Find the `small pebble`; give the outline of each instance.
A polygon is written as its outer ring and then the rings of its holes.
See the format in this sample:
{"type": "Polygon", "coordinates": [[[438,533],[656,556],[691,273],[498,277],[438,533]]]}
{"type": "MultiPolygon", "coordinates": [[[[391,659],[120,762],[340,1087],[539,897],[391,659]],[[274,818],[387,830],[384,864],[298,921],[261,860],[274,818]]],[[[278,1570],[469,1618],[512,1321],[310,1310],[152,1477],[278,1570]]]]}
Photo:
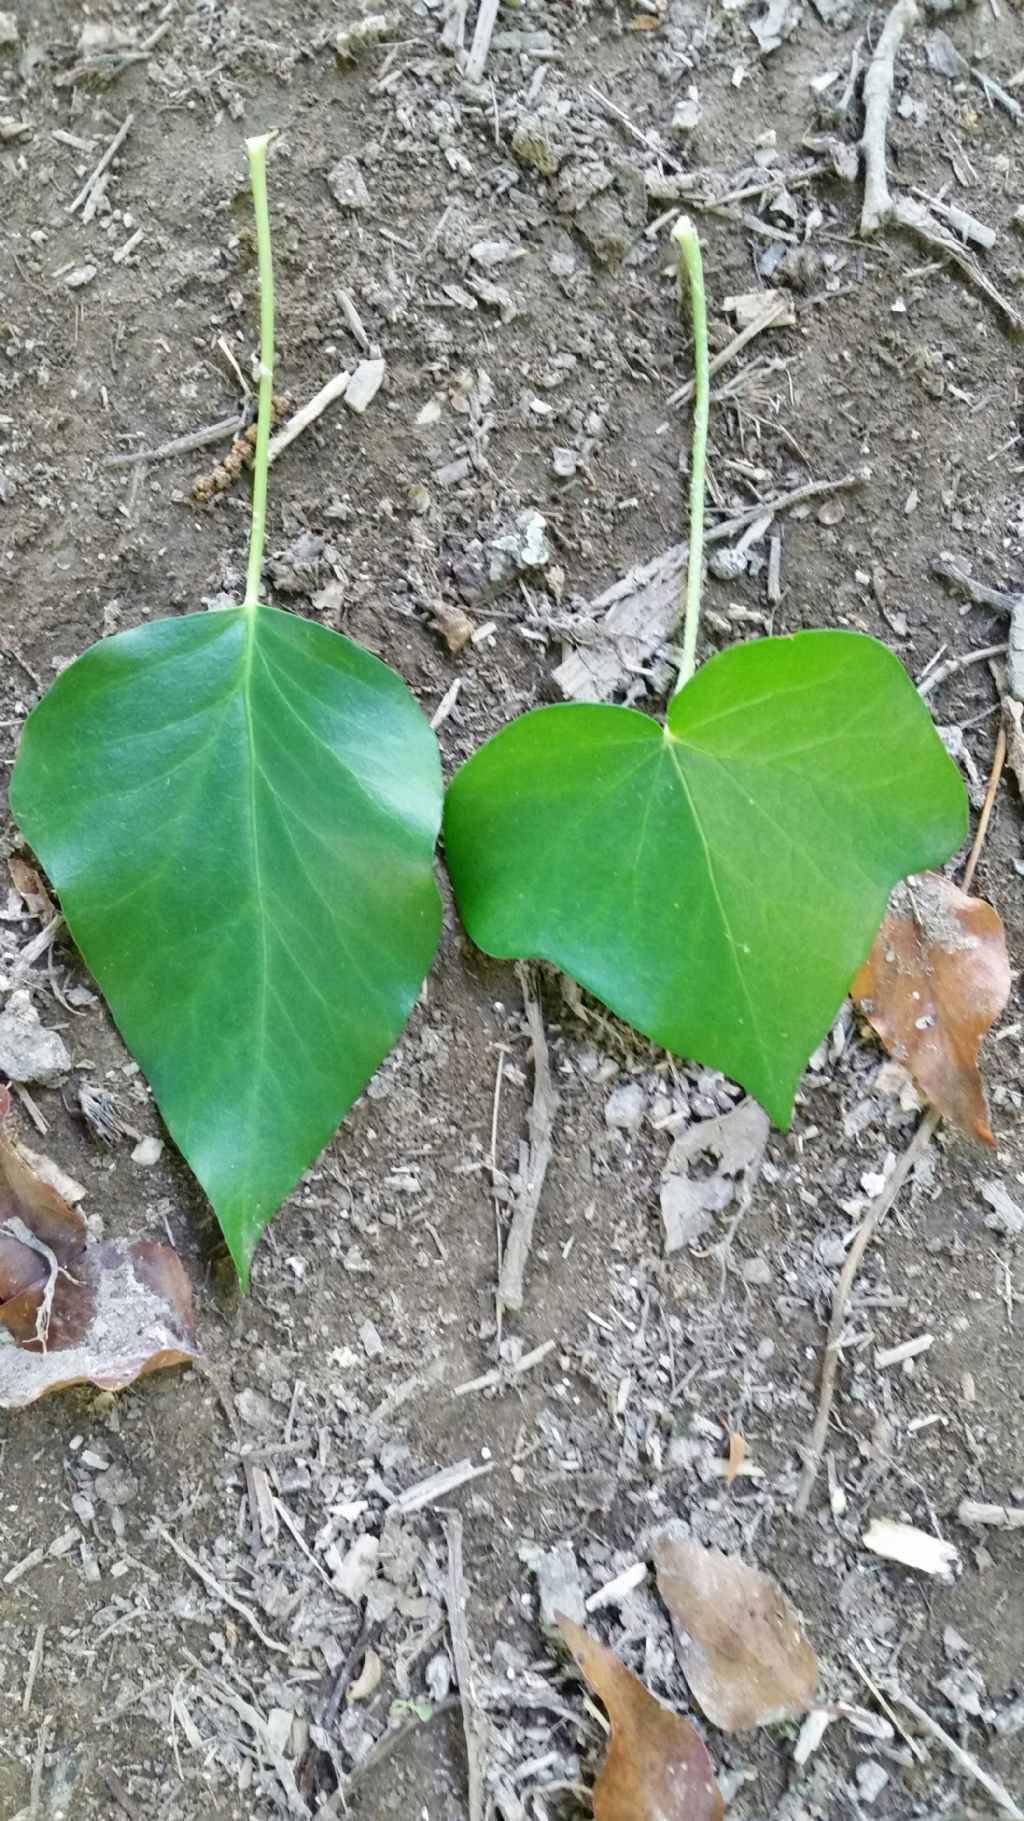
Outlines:
{"type": "Polygon", "coordinates": [[[366,1320],[359,1329],[359,1338],[366,1354],[369,1359],[375,1359],[381,1357],[385,1350],[383,1341],[378,1329],[372,1321],[366,1320]]]}
{"type": "Polygon", "coordinates": [[[133,1162],[142,1167],[151,1167],[159,1161],[165,1148],[164,1143],[160,1138],[153,1136],[144,1136],[136,1145],[131,1154],[133,1162]]]}
{"type": "Polygon", "coordinates": [[[873,1803],[889,1782],[888,1772],[875,1760],[868,1759],[858,1765],[855,1774],[861,1798],[867,1803],[873,1803]]]}
{"type": "Polygon", "coordinates": [[[365,211],[371,207],[371,197],[356,159],[349,157],[342,159],[332,167],[327,176],[327,182],[333,196],[340,207],[356,212],[365,211]]]}
{"type": "Polygon", "coordinates": [[[641,1086],[635,1082],[625,1082],[614,1089],[605,1105],[605,1121],[609,1129],[621,1129],[633,1135],[639,1132],[644,1116],[646,1097],[641,1086]]]}

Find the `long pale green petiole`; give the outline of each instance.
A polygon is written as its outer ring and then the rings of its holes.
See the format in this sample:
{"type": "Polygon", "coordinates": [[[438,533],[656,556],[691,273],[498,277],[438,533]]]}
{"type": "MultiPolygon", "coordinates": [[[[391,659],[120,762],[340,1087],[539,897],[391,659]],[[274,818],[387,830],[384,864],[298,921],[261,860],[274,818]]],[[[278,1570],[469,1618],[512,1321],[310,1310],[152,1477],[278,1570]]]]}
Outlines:
{"type": "Polygon", "coordinates": [[[705,480],[709,410],[709,363],[706,304],[702,261],[698,234],[690,218],[681,217],[674,226],[672,236],[679,249],[679,277],[681,295],[685,279],[689,290],[695,349],[695,395],[690,484],[690,529],[684,601],[682,650],[674,693],[678,693],[693,675],[696,667],[696,646],[700,615],[703,557],[705,480]]]}
{"type": "Polygon", "coordinates": [[[274,354],[274,284],[266,174],[266,153],[274,134],[269,134],[246,140],[256,226],[260,301],[260,359],[257,436],[253,467],[252,515],[244,608],[253,612],[260,603],[262,568],[266,534],[268,455],[272,410],[274,354]]]}

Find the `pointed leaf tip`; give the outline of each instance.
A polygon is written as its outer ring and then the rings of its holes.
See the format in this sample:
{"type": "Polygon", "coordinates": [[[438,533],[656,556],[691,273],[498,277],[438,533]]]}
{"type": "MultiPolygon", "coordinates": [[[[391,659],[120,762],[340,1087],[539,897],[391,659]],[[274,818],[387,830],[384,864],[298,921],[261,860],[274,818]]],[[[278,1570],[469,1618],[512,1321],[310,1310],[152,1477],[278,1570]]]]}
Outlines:
{"type": "Polygon", "coordinates": [[[442,807],[438,743],[412,696],[396,673],[339,635],[296,616],[263,607],[157,621],[101,642],[63,673],[27,722],[11,790],[13,812],[60,896],[69,928],[149,1082],[176,1142],[211,1199],[243,1283],[261,1230],[326,1143],[400,1034],[434,953],[442,917],[432,860],[442,807]]]}
{"type": "Polygon", "coordinates": [[[622,1660],[568,1616],[558,1615],[559,1631],[586,1681],[607,1709],[612,1728],[608,1754],[593,1788],[594,1821],[721,1821],[725,1811],[709,1752],[692,1723],[657,1700],[622,1660]]]}

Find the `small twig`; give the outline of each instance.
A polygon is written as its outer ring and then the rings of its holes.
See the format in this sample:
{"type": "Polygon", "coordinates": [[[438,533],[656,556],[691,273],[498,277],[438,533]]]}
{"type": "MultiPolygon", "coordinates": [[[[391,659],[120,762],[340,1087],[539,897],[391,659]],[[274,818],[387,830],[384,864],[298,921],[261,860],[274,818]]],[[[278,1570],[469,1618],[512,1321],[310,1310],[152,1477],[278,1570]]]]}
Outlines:
{"type": "Polygon", "coordinates": [[[951,657],[939,665],[917,684],[918,692],[923,698],[951,676],[960,673],[975,664],[1008,654],[1008,644],[1002,644],[978,649],[960,657],[951,657]]]}
{"type": "Polygon", "coordinates": [[[174,1538],[164,1525],[157,1521],[155,1527],[157,1532],[179,1557],[205,1585],[209,1591],[243,1618],[266,1648],[279,1653],[288,1654],[288,1646],[272,1638],[263,1630],[251,1608],[235,1596],[207,1570],[200,1560],[174,1538]]]}
{"type": "Polygon", "coordinates": [[[30,1658],[22,1700],[22,1714],[28,1714],[36,1681],[42,1661],[45,1641],[46,1625],[42,1623],[37,1625],[33,1647],[30,1658]]]}
{"type": "Polygon", "coordinates": [[[888,186],[886,140],[894,77],[894,62],[905,32],[918,18],[917,0],[897,0],[890,12],[864,77],[863,90],[865,117],[860,149],[864,172],[864,193],[860,226],[861,235],[868,238],[885,225],[891,214],[892,204],[888,186]]]}
{"type": "Polygon", "coordinates": [[[980,814],[974,841],[960,887],[965,893],[969,892],[984,843],[1006,757],[1007,745],[1005,729],[1001,723],[998,731],[992,768],[985,797],[980,814]]]}
{"type": "Polygon", "coordinates": [[[31,1781],[28,1814],[32,1821],[42,1821],[42,1784],[45,1765],[45,1756],[54,1723],[54,1715],[48,1714],[43,1718],[40,1728],[31,1781]]]}
{"type": "Polygon", "coordinates": [[[510,1384],[517,1377],[532,1369],[543,1361],[555,1347],[556,1343],[552,1338],[526,1353],[510,1367],[499,1366],[470,1381],[465,1382],[454,1388],[452,1395],[458,1397],[492,1388],[500,1384],[510,1384]]]}
{"type": "Polygon", "coordinates": [[[134,116],[129,114],[111,141],[75,199],[67,207],[67,212],[73,214],[81,207],[86,206],[94,190],[100,182],[124,141],[133,124],[134,116]]]}
{"type": "Polygon", "coordinates": [[[117,1775],[111,1768],[104,1768],[101,1773],[111,1795],[124,1814],[128,1817],[128,1821],[142,1821],[142,1813],[117,1775]]]}
{"type": "Polygon", "coordinates": [[[926,1757],[925,1749],[907,1732],[889,1701],[852,1653],[847,1652],[847,1658],[854,1670],[864,1683],[894,1727],[906,1741],[914,1757],[920,1761],[926,1757]]]}
{"type": "Polygon", "coordinates": [[[449,686],[430,719],[430,726],[435,731],[441,726],[451,713],[457,701],[463,685],[463,678],[457,676],[449,686]]]}
{"type": "Polygon", "coordinates": [[[464,71],[465,81],[476,85],[481,81],[489,52],[500,0],[480,0],[480,4],[471,45],[464,71]]]}
{"type": "Polygon", "coordinates": [[[944,221],[965,239],[989,251],[994,247],[997,237],[996,231],[961,208],[929,195],[915,186],[913,194],[926,203],[929,210],[944,221]]]}
{"type": "Polygon", "coordinates": [[[244,412],[222,420],[203,429],[173,439],[155,448],[106,457],[100,465],[105,468],[129,466],[165,460],[181,454],[186,454],[207,446],[237,436],[246,426],[248,416],[244,412]]]}
{"type": "Polygon", "coordinates": [[[870,470],[862,469],[836,479],[810,482],[756,504],[705,531],[705,543],[727,540],[762,517],[773,516],[792,507],[826,495],[855,489],[865,484],[870,477],[870,470]]]}
{"type": "Polygon", "coordinates": [[[940,1115],[932,1109],[923,1116],[910,1143],[896,1164],[884,1188],[870,1205],[847,1255],[834,1295],[822,1367],[818,1406],[800,1483],[793,1507],[796,1516],[805,1516],[823,1456],[838,1374],[839,1349],[850,1293],[863,1255],[918,1160],[926,1149],[940,1121],[940,1115]]]}
{"type": "Polygon", "coordinates": [[[993,1777],[913,1699],[897,1689],[892,1689],[889,1696],[911,1714],[925,1733],[945,1748],[959,1768],[982,1786],[998,1806],[1015,1821],[1024,1821],[1024,1813],[1002,1785],[993,1777]]]}
{"type": "Polygon", "coordinates": [[[553,1154],[553,1127],[559,1099],[552,1083],[547,1042],[540,1005],[534,993],[529,970],[519,963],[516,970],[520,980],[533,1051],[534,1089],[528,1120],[529,1141],[520,1174],[519,1190],[506,1244],[499,1282],[499,1296],[503,1308],[519,1311],[523,1307],[525,1271],[532,1241],[533,1229],[547,1170],[553,1154]]]}
{"type": "Polygon", "coordinates": [[[973,578],[964,563],[952,554],[944,552],[934,558],[931,566],[933,574],[950,582],[967,596],[973,604],[989,607],[997,611],[1012,615],[1019,606],[1024,596],[1016,592],[995,589],[973,578]]]}
{"type": "Polygon", "coordinates": [[[1024,330],[1024,319],[984,273],[959,240],[914,198],[891,195],[888,182],[886,138],[894,81],[894,61],[907,28],[918,18],[917,0],[897,0],[889,14],[864,78],[865,125],[859,146],[865,179],[860,228],[861,237],[871,237],[891,221],[916,235],[926,245],[953,260],[965,277],[990,300],[1015,333],[1024,330]]]}
{"type": "Polygon", "coordinates": [[[468,1821],[484,1821],[485,1796],[484,1773],[486,1754],[486,1723],[476,1700],[465,1610],[466,1592],[462,1555],[462,1518],[456,1513],[451,1513],[444,1524],[448,1550],[448,1576],[446,1598],[453,1657],[461,1704],[468,1765],[468,1821]]]}
{"type": "MultiPolygon", "coordinates": [[[[791,302],[787,294],[779,292],[770,297],[762,312],[737,334],[723,350],[711,360],[708,370],[708,378],[712,378],[741,351],[754,338],[790,312],[791,302]]],[[[668,400],[669,406],[687,402],[694,396],[695,380],[689,380],[676,390],[668,400]]]]}
{"type": "Polygon", "coordinates": [[[1024,1507],[1010,1507],[973,1501],[965,1498],[958,1504],[957,1519],[966,1526],[989,1526],[1008,1529],[1024,1529],[1024,1507]]]}
{"type": "Polygon", "coordinates": [[[337,374],[304,406],[299,409],[288,422],[270,441],[267,455],[268,465],[272,465],[290,444],[321,416],[325,409],[346,391],[351,375],[350,371],[346,370],[337,374]]]}
{"type": "Polygon", "coordinates": [[[26,1224],[20,1216],[12,1215],[0,1224],[0,1233],[7,1233],[20,1244],[43,1258],[48,1268],[47,1280],[42,1292],[36,1313],[34,1338],[43,1354],[47,1352],[49,1330],[55,1293],[61,1274],[69,1275],[60,1264],[55,1254],[26,1224]]]}
{"type": "Polygon", "coordinates": [[[990,280],[960,241],[947,231],[927,210],[911,198],[899,196],[890,199],[890,216],[895,223],[913,233],[929,248],[949,258],[973,286],[989,299],[1014,333],[1024,332],[1024,318],[990,280]]]}
{"type": "Polygon", "coordinates": [[[326,1732],[334,1727],[342,1703],[359,1667],[379,1630],[379,1621],[364,1621],[356,1639],[334,1676],[331,1688],[323,1709],[320,1723],[326,1732]]]}

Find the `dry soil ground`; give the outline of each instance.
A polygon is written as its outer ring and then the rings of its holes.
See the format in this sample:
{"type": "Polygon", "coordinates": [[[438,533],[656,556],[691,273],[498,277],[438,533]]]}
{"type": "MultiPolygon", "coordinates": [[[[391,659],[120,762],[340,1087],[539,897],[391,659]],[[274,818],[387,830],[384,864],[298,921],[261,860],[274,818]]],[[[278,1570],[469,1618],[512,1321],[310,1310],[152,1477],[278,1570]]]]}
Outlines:
{"type": "MultiPolygon", "coordinates": [[[[664,1519],[770,1569],[795,1599],[822,1660],[823,1693],[879,1711],[855,1669],[897,1682],[1024,1801],[1021,1530],[966,1531],[955,1516],[963,1496],[1024,1504],[1019,1244],[987,1226],[979,1181],[1024,1182],[1017,986],[987,1060],[997,1154],[943,1132],[859,1276],[824,1473],[804,1521],[791,1514],[832,1287],[872,1179],[906,1145],[918,1115],[878,1082],[881,1054],[853,1017],[807,1078],[789,1136],[774,1134],[752,1204],[722,1254],[726,1218],[695,1248],[664,1258],[657,1201],[670,1115],[703,1118],[734,1102],[720,1078],[666,1061],[545,977],[544,1009],[561,1108],[521,1319],[505,1320],[504,1359],[552,1341],[537,1367],[498,1388],[452,1394],[495,1364],[492,1115],[498,1070],[497,1187],[517,1171],[531,1076],[518,979],[472,951],[449,908],[439,960],[403,1041],[265,1240],[246,1301],[231,1291],[208,1211],[170,1146],[149,1170],[96,1143],[76,1111],[82,1079],[114,1090],[139,1131],[160,1131],[147,1091],[98,1003],[68,1015],[36,969],[36,1003],[74,1052],[65,1090],[35,1092],[49,1132],[18,1129],[77,1176],[106,1231],[168,1233],[194,1275],[207,1370],[163,1375],[117,1397],[75,1391],[3,1420],[0,1444],[0,1816],[210,1821],[342,1810],[449,1821],[468,1814],[462,1730],[453,1707],[420,1726],[408,1704],[451,1699],[443,1517],[398,1495],[460,1460],[488,1470],[439,1502],[462,1510],[470,1642],[489,1723],[488,1789],[503,1821],[585,1809],[601,1735],[541,1626],[531,1551],[551,1551],[588,1594],[643,1555],[645,1534],[664,1519]],[[859,1543],[871,1516],[903,1517],[956,1543],[961,1567],[947,1583],[875,1560],[859,1543]],[[876,1350],[927,1331],[934,1344],[908,1367],[878,1370],[876,1350]],[[731,1430],[744,1433],[755,1472],[726,1485],[722,1464],[731,1430]],[[380,1759],[370,1757],[389,1725],[413,1723],[380,1759]]],[[[282,385],[300,402],[358,354],[345,295],[388,363],[384,386],[363,418],[335,405],[274,469],[271,598],[342,629],[399,668],[429,714],[462,681],[439,735],[449,769],[510,714],[555,693],[551,671],[588,630],[581,604],[679,539],[688,414],[667,401],[690,369],[665,252],[666,174],[701,171],[702,215],[716,346],[734,332],[723,299],[771,284],[791,291],[794,322],[767,330],[723,369],[712,434],[713,518],[802,483],[870,468],[864,486],[781,518],[782,599],[769,601],[763,542],[745,573],[708,582],[709,643],[805,626],[854,626],[886,639],[916,677],[940,647],[956,655],[1005,638],[1005,617],[964,603],[931,569],[945,549],[996,586],[1021,585],[1021,357],[1003,315],[947,262],[894,230],[859,241],[861,189],[809,135],[853,146],[862,123],[856,77],[885,20],[866,0],[782,4],[537,0],[503,7],[481,84],[464,82],[439,0],[402,1],[380,42],[339,61],[333,35],[360,16],[347,2],[14,0],[0,57],[0,680],[9,767],[22,718],[62,663],[111,630],[238,596],[248,527],[245,480],[210,509],[193,504],[191,486],[225,448],[118,469],[103,458],[161,444],[233,413],[258,322],[243,135],[271,127],[282,385]],[[546,517],[552,562],[490,601],[474,592],[475,548],[527,509],[546,517]],[[133,120],[91,221],[67,208],[126,116],[133,120]],[[457,605],[488,633],[453,656],[431,621],[457,605]],[[327,177],[346,158],[366,189],[355,209],[336,200],[327,177]],[[694,92],[700,119],[673,134],[673,114],[694,92]]],[[[1021,123],[934,39],[1007,85],[1024,66],[1019,0],[988,0],[913,24],[898,58],[890,137],[894,181],[965,209],[996,231],[983,270],[1024,311],[1021,123]]],[[[802,1772],[792,1765],[793,1726],[709,1742],[737,1820],[988,1815],[990,1798],[937,1745],[916,1756],[899,1732],[873,1739],[838,1721],[802,1772]]],[[[688,1707],[665,1616],[647,1583],[593,1622],[666,1699],[688,1707]]],[[[957,673],[929,698],[983,785],[998,723],[985,664],[957,673]]],[[[1024,955],[1018,794],[1002,787],[978,880],[1024,955]]],[[[11,902],[1,938],[5,967],[35,928],[11,902]]],[[[57,945],[58,982],[85,979],[73,950],[57,945]]]]}

